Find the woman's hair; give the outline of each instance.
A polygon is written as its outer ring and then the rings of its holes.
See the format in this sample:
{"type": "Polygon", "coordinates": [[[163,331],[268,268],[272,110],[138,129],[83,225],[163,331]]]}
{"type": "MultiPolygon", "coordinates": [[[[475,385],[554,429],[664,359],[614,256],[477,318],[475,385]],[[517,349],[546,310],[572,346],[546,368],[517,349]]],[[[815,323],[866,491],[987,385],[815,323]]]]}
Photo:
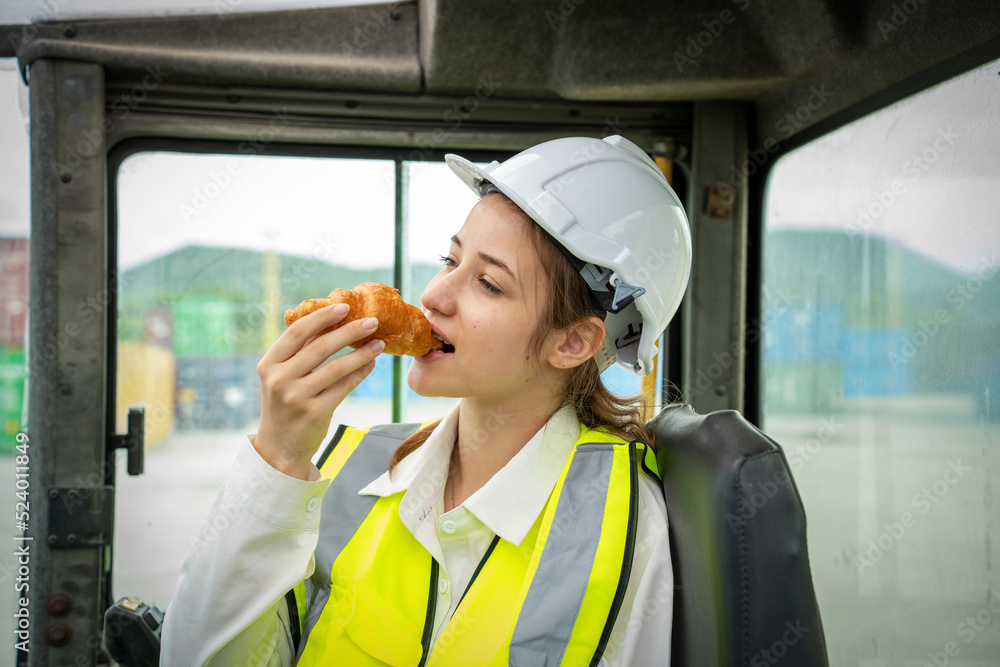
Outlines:
{"type": "MultiPolygon", "coordinates": [[[[603,320],[605,313],[584,279],[540,226],[507,196],[495,191],[484,196],[501,198],[510,213],[518,215],[528,230],[528,236],[548,284],[547,293],[551,296],[539,300],[544,304],[539,316],[538,325],[529,343],[538,359],[548,333],[566,328],[588,317],[595,316],[603,320]]],[[[602,428],[631,440],[640,440],[653,446],[652,435],[646,428],[642,415],[641,396],[622,396],[612,393],[603,382],[595,360],[591,359],[570,370],[565,389],[565,402],[572,406],[579,420],[591,428],[602,428]]],[[[404,441],[393,454],[389,468],[390,473],[400,461],[424,443],[440,419],[417,431],[404,441]]]]}

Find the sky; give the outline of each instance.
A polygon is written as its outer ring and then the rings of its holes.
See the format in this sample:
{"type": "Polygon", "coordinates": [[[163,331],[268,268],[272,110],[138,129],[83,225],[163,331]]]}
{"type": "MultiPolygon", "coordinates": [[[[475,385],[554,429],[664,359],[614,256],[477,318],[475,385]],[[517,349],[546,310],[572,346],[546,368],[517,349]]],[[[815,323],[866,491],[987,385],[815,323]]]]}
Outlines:
{"type": "MultiPolygon", "coordinates": [[[[211,156],[160,153],[134,155],[123,164],[119,178],[120,193],[119,210],[120,265],[125,268],[192,243],[282,252],[354,267],[391,266],[394,259],[394,169],[392,161],[372,160],[246,156],[211,156]]],[[[410,261],[436,262],[441,254],[447,254],[450,236],[458,231],[477,198],[443,163],[419,164],[410,165],[408,206],[410,231],[408,236],[410,261]]]]}
{"type": "Polygon", "coordinates": [[[29,228],[29,203],[30,195],[28,130],[27,121],[27,87],[23,84],[14,59],[0,59],[0,236],[26,236],[29,228]]]}
{"type": "Polygon", "coordinates": [[[765,215],[770,229],[791,228],[841,229],[846,233],[871,231],[962,274],[980,272],[984,261],[993,268],[1000,264],[1000,60],[968,73],[841,128],[781,158],[769,181],[765,215]]]}

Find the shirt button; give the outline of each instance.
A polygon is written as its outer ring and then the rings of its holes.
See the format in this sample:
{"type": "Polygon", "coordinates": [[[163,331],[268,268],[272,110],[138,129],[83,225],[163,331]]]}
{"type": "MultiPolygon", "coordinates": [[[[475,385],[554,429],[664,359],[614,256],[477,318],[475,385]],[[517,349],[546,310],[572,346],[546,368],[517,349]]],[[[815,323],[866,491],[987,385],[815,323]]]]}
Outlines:
{"type": "Polygon", "coordinates": [[[441,577],[438,582],[439,594],[443,595],[446,594],[449,588],[449,583],[447,577],[441,577]]]}
{"type": "Polygon", "coordinates": [[[441,526],[441,530],[447,534],[451,534],[455,533],[457,529],[457,525],[454,521],[449,519],[442,522],[441,526]]]}
{"type": "Polygon", "coordinates": [[[307,511],[314,511],[318,507],[320,503],[319,499],[314,497],[310,499],[307,503],[306,507],[307,511]]]}

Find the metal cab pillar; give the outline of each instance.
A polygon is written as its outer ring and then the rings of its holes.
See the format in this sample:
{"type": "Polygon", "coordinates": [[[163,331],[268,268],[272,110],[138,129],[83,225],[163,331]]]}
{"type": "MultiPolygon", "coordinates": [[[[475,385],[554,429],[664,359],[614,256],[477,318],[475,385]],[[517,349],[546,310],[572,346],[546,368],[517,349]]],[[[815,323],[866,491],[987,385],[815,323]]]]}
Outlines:
{"type": "Polygon", "coordinates": [[[693,251],[692,271],[687,294],[682,305],[684,334],[682,338],[683,358],[682,388],[685,400],[702,414],[724,409],[744,410],[743,386],[746,345],[746,278],[748,211],[747,175],[743,167],[747,159],[748,122],[746,105],[735,102],[704,102],[695,104],[692,137],[692,200],[689,204],[693,251]]]}
{"type": "Polygon", "coordinates": [[[114,300],[109,282],[104,72],[102,66],[81,62],[43,58],[32,62],[29,72],[31,127],[31,316],[29,328],[29,406],[27,431],[30,444],[30,521],[27,532],[31,563],[29,653],[18,653],[30,665],[99,664],[101,624],[106,603],[113,520],[113,475],[107,459],[108,333],[114,300]]]}

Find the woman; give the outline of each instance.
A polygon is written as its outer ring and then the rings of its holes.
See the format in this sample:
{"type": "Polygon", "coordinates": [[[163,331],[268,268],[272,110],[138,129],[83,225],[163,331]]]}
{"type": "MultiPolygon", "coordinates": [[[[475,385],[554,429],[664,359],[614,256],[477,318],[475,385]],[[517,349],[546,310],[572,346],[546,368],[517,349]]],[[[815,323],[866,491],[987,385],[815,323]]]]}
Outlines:
{"type": "Polygon", "coordinates": [[[459,402],[441,421],[419,430],[398,425],[361,430],[341,429],[317,468],[313,463],[337,405],[369,374],[382,347],[380,340],[326,362],[330,356],[374,330],[376,322],[359,320],[321,336],[315,335],[346,316],[345,306],[326,307],[295,322],[271,347],[258,365],[263,395],[259,432],[249,438],[181,574],[164,626],[162,665],[318,665],[669,664],[672,586],[665,507],[639,408],[609,394],[598,374],[616,360],[640,376],[650,370],[655,342],[678,306],[690,268],[690,237],[681,206],[654,163],[637,146],[618,136],[603,140],[571,138],[550,141],[483,169],[455,155],[446,159],[454,171],[482,197],[451,241],[441,273],[427,286],[420,303],[444,347],[413,362],[407,382],[420,395],[457,397],[459,402]]]}

